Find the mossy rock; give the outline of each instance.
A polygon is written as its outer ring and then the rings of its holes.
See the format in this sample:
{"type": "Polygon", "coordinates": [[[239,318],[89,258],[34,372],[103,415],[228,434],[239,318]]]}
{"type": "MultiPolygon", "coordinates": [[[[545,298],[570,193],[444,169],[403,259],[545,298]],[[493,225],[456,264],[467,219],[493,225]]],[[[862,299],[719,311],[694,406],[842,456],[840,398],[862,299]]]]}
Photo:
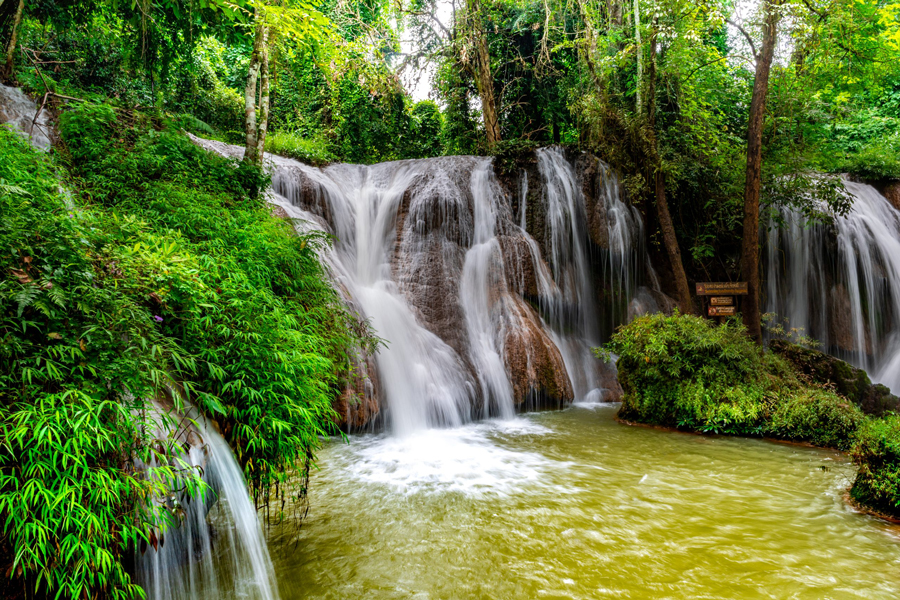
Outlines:
{"type": "Polygon", "coordinates": [[[855,403],[868,415],[881,416],[887,412],[900,412],[900,398],[891,394],[888,388],[880,384],[873,384],[864,370],[855,367],[844,361],[819,351],[799,346],[777,338],[769,343],[769,348],[775,353],[787,360],[795,369],[809,378],[815,383],[833,385],[835,391],[855,403]]]}

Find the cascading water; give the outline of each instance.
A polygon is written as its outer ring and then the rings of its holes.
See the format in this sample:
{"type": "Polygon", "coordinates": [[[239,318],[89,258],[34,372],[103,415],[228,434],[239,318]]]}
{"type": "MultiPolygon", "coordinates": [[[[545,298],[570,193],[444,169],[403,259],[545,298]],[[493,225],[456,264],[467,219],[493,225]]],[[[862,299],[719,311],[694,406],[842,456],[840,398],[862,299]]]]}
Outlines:
{"type": "Polygon", "coordinates": [[[18,88],[7,86],[0,84],[0,123],[6,123],[14,130],[29,139],[33,147],[42,151],[48,151],[51,145],[50,133],[51,129],[49,113],[46,109],[42,110],[25,94],[18,88]]]}
{"type": "MultiPolygon", "coordinates": [[[[611,398],[616,385],[613,368],[598,361],[589,350],[602,342],[603,301],[595,287],[614,280],[625,307],[644,290],[638,284],[647,277],[640,216],[620,199],[616,180],[607,167],[595,159],[587,176],[576,168],[558,147],[537,151],[537,167],[530,176],[524,170],[509,194],[496,176],[490,158],[449,157],[363,166],[337,164],[319,170],[285,158],[268,156],[273,181],[269,199],[290,215],[335,235],[334,247],[323,256],[348,305],[369,320],[385,343],[375,358],[382,414],[394,434],[407,435],[429,427],[458,425],[473,419],[494,416],[507,418],[526,406],[559,405],[581,398],[611,398]],[[590,208],[602,221],[602,250],[587,229],[585,180],[600,191],[590,208]]],[[[241,157],[241,148],[195,138],[196,143],[226,156],[241,157]]],[[[635,312],[658,308],[649,295],[635,312]]]]}
{"type": "MultiPolygon", "coordinates": [[[[187,598],[208,598],[212,599],[237,597],[255,600],[277,600],[278,594],[272,565],[255,509],[248,495],[243,473],[226,441],[203,419],[192,413],[192,419],[182,418],[175,422],[181,428],[176,440],[179,448],[187,447],[186,451],[173,457],[174,465],[198,469],[209,488],[204,499],[173,496],[154,500],[166,505],[175,518],[174,526],[159,535],[159,544],[145,549],[137,558],[138,581],[147,593],[148,600],[179,600],[187,598]]],[[[159,436],[164,439],[170,437],[162,430],[159,436]]]]}
{"type": "Polygon", "coordinates": [[[853,207],[847,216],[835,218],[833,225],[807,225],[799,214],[791,209],[782,209],[785,228],[770,226],[767,236],[767,254],[766,309],[822,343],[825,350],[869,371],[874,380],[884,383],[896,393],[900,390],[900,212],[870,185],[845,181],[846,190],[853,196],[853,207]]]}

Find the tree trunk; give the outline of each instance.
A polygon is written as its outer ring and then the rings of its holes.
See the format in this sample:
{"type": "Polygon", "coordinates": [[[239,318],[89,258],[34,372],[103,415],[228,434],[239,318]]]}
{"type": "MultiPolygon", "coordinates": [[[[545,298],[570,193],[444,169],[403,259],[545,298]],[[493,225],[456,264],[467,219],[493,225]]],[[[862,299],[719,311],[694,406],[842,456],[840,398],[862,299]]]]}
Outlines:
{"type": "Polygon", "coordinates": [[[260,87],[258,107],[257,126],[257,161],[260,166],[264,155],[264,145],[267,132],[270,104],[269,65],[268,40],[268,28],[266,27],[263,36],[263,41],[260,53],[260,87]]]}
{"type": "Polygon", "coordinates": [[[484,29],[481,6],[477,0],[470,0],[468,4],[468,12],[469,30],[474,48],[474,77],[476,86],[482,105],[482,112],[488,147],[493,148],[501,139],[499,121],[499,113],[494,92],[494,84],[491,69],[487,35],[484,29]]]}
{"type": "Polygon", "coordinates": [[[267,37],[268,29],[261,14],[257,10],[256,19],[256,27],[253,50],[251,56],[245,93],[245,120],[246,142],[243,161],[261,166],[269,111],[268,58],[267,37]]]}
{"type": "Polygon", "coordinates": [[[636,80],[636,111],[639,117],[642,113],[642,100],[641,93],[643,82],[643,71],[642,58],[643,60],[641,33],[640,30],[640,13],[639,0],[633,0],[634,18],[635,20],[634,24],[636,45],[636,63],[637,67],[636,80]]]}
{"type": "Polygon", "coordinates": [[[743,234],[741,258],[741,268],[742,278],[748,282],[748,295],[745,299],[742,309],[743,321],[752,339],[761,344],[762,340],[760,306],[759,241],[759,215],[761,180],[762,138],[766,98],[768,89],[770,71],[777,39],[777,26],[779,15],[780,0],[764,0],[764,17],[762,46],[757,59],[756,70],[749,115],[744,206],[743,234]]]}
{"type": "Polygon", "coordinates": [[[651,153],[655,171],[654,180],[655,199],[658,219],[663,236],[664,244],[675,279],[679,308],[682,314],[693,314],[693,306],[690,291],[672,218],[668,206],[665,185],[665,178],[655,130],[656,120],[656,102],[657,52],[656,48],[657,36],[657,31],[654,21],[654,28],[650,43],[650,70],[648,80],[648,93],[647,97],[648,117],[650,128],[649,136],[651,145],[651,153]]]}
{"type": "Polygon", "coordinates": [[[14,54],[17,42],[17,29],[21,22],[24,5],[24,0],[19,0],[12,26],[11,35],[6,54],[5,76],[11,79],[14,71],[14,54]]]}

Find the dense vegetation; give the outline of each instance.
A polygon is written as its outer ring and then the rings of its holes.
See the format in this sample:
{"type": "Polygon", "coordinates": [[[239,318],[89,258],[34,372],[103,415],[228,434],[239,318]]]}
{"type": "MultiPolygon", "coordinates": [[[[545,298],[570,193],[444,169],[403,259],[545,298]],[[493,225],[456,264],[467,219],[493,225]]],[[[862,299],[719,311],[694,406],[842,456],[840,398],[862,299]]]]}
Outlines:
{"type": "Polygon", "coordinates": [[[122,564],[126,557],[172,519],[163,508],[151,511],[144,500],[173,486],[202,494],[200,475],[185,470],[175,445],[154,442],[149,403],[169,389],[216,419],[243,464],[253,492],[261,502],[293,466],[307,467],[321,435],[332,432],[332,397],[358,327],[342,307],[324,274],[316,252],[328,241],[316,234],[296,235],[289,223],[273,217],[258,193],[265,181],[255,168],[209,155],[156,119],[88,103],[61,115],[63,147],[56,162],[31,150],[18,136],[0,131],[1,247],[8,270],[0,284],[2,347],[0,374],[0,423],[5,441],[0,452],[0,560],[14,587],[69,597],[133,597],[138,593],[122,564]],[[146,477],[134,465],[162,452],[157,477],[146,477]]]}
{"type": "Polygon", "coordinates": [[[258,57],[259,32],[267,31],[267,149],[316,164],[336,160],[364,162],[464,153],[509,153],[548,143],[562,143],[595,152],[619,170],[632,201],[644,211],[653,251],[671,276],[663,278],[684,312],[692,312],[688,281],[741,279],[751,282],[745,323],[757,339],[756,220],[766,223],[777,205],[794,205],[814,220],[826,220],[848,209],[839,179],[810,176],[815,171],[879,179],[900,177],[900,35],[900,4],[890,0],[767,0],[739,7],[725,0],[576,0],[465,0],[449,14],[441,0],[319,2],[246,0],[193,3],[180,0],[134,3],[58,0],[26,3],[17,29],[14,2],[0,4],[0,42],[17,42],[8,70],[39,97],[49,90],[76,97],[102,96],[125,108],[154,107],[178,116],[182,128],[236,143],[245,141],[245,87],[258,57]],[[409,88],[424,79],[432,86],[428,100],[415,100],[409,88]]]}
{"type": "Polygon", "coordinates": [[[891,514],[900,514],[900,419],[891,411],[881,418],[868,417],[854,400],[836,392],[842,387],[834,382],[809,378],[779,354],[763,351],[751,341],[742,325],[732,320],[718,326],[703,318],[676,314],[669,316],[658,314],[641,317],[618,329],[602,352],[616,354],[619,379],[625,393],[619,415],[624,420],[708,433],[773,437],[849,451],[860,469],[850,494],[861,504],[891,514]]]}
{"type": "MultiPolygon", "coordinates": [[[[619,170],[631,201],[643,212],[654,258],[686,313],[691,310],[687,281],[740,278],[759,228],[743,219],[746,207],[765,224],[778,205],[792,205],[819,222],[849,209],[839,178],[811,174],[848,172],[867,179],[900,179],[900,4],[889,0],[765,0],[753,9],[724,0],[464,0],[447,16],[438,0],[263,1],[257,0],[152,1],[8,0],[0,3],[0,78],[22,86],[60,114],[60,143],[49,158],[35,154],[18,139],[0,130],[0,332],[0,429],[0,568],[19,590],[71,597],[136,597],[124,560],[172,517],[143,501],[176,486],[204,494],[201,479],[178,463],[178,447],[151,443],[148,402],[170,393],[215,418],[237,454],[260,504],[293,467],[308,468],[319,435],[332,429],[331,399],[348,370],[347,349],[368,340],[367,328],[342,310],[316,256],[327,240],[316,234],[296,235],[289,224],[272,217],[258,193],[267,181],[255,166],[212,157],[188,143],[181,130],[240,144],[248,138],[247,107],[257,107],[266,150],[318,165],[337,160],[366,163],[467,152],[512,156],[541,144],[559,143],[594,152],[619,170]],[[408,87],[417,72],[431,83],[429,100],[416,99],[408,87]],[[157,477],[142,477],[132,467],[158,453],[157,477]],[[266,57],[265,83],[248,85],[262,50],[266,57]]],[[[864,504],[895,512],[900,496],[897,417],[871,420],[843,396],[803,379],[779,357],[763,353],[736,323],[716,328],[696,318],[654,316],[638,320],[615,335],[609,349],[619,355],[625,418],[700,431],[771,436],[850,450],[861,468],[852,495],[864,504]]]]}

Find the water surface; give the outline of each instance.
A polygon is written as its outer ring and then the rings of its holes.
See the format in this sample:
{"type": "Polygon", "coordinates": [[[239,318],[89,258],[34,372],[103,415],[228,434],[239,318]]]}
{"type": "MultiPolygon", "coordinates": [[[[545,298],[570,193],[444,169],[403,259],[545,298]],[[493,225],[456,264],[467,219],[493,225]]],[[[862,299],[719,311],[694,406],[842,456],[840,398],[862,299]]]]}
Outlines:
{"type": "Polygon", "coordinates": [[[383,599],[520,598],[594,599],[607,598],[900,598],[900,529],[849,509],[841,499],[855,472],[851,464],[839,453],[758,440],[690,435],[622,425],[614,421],[616,406],[596,405],[444,430],[429,430],[409,437],[353,436],[350,445],[332,441],[319,455],[321,469],[312,476],[310,517],[299,530],[289,524],[269,530],[270,548],[283,598],[383,599]]]}

